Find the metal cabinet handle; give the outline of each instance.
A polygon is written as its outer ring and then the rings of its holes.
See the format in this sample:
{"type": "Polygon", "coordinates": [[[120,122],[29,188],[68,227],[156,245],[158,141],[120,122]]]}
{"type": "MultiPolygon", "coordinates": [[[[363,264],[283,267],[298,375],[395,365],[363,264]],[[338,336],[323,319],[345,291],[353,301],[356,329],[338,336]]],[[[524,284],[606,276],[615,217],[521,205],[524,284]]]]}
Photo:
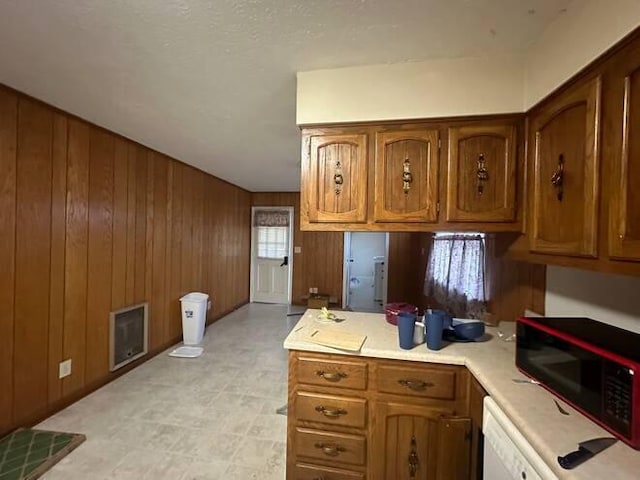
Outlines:
{"type": "Polygon", "coordinates": [[[333,382],[337,382],[348,376],[346,373],[340,372],[326,372],[322,370],[316,370],[316,375],[321,377],[328,381],[333,382]]]}
{"type": "Polygon", "coordinates": [[[335,173],[333,179],[334,177],[334,186],[335,192],[338,196],[341,192],[343,183],[344,183],[344,179],[342,173],[342,166],[340,161],[338,160],[336,163],[335,173]]]}
{"type": "Polygon", "coordinates": [[[478,158],[477,165],[477,190],[479,195],[482,195],[484,191],[484,187],[483,182],[489,181],[489,173],[487,167],[486,169],[486,164],[484,154],[481,153],[478,158]]]}
{"type": "Polygon", "coordinates": [[[428,387],[434,386],[434,384],[430,382],[426,382],[419,380],[401,379],[397,381],[401,385],[415,391],[421,391],[428,387]]]}
{"type": "Polygon", "coordinates": [[[317,443],[313,446],[318,449],[321,449],[325,455],[333,457],[339,456],[340,453],[347,452],[345,448],[337,444],[329,443],[317,443]]]}
{"type": "Polygon", "coordinates": [[[551,178],[551,184],[556,188],[558,201],[563,201],[563,193],[564,187],[563,183],[564,179],[564,156],[561,152],[558,159],[558,165],[551,178]]]}
{"type": "Polygon", "coordinates": [[[408,194],[411,187],[413,180],[412,174],[410,170],[410,162],[409,158],[406,158],[403,163],[403,172],[402,176],[403,184],[403,190],[405,194],[408,194]]]}
{"type": "Polygon", "coordinates": [[[347,411],[341,408],[329,408],[322,406],[316,406],[315,409],[318,412],[323,414],[324,416],[332,418],[336,418],[347,414],[347,411]]]}
{"type": "Polygon", "coordinates": [[[419,465],[419,459],[416,451],[417,449],[416,439],[415,436],[412,436],[411,441],[411,450],[408,457],[409,473],[410,478],[412,479],[416,477],[417,470],[419,465]]]}

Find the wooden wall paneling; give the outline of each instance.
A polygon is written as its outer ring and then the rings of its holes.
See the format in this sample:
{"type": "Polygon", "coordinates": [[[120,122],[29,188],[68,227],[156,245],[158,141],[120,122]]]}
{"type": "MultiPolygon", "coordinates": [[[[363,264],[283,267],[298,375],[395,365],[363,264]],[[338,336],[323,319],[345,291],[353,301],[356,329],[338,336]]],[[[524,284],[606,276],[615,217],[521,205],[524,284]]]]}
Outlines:
{"type": "Polygon", "coordinates": [[[121,138],[116,138],[115,144],[114,161],[113,215],[113,230],[112,237],[113,241],[112,276],[112,311],[127,306],[127,252],[128,244],[127,240],[128,218],[128,154],[129,142],[121,138]]]}
{"type": "Polygon", "coordinates": [[[183,202],[181,218],[182,239],[181,248],[181,255],[182,259],[180,267],[181,285],[180,291],[184,294],[188,293],[190,288],[193,284],[193,220],[193,184],[194,170],[187,166],[183,167],[182,186],[181,194],[183,202]]]}
{"type": "Polygon", "coordinates": [[[63,359],[64,294],[65,251],[66,199],[68,122],[66,116],[54,112],[52,155],[51,229],[50,296],[49,328],[48,337],[48,403],[58,402],[62,395],[62,383],[59,377],[59,364],[63,359]]]}
{"type": "Polygon", "coordinates": [[[168,287],[169,317],[169,338],[173,338],[179,336],[181,332],[181,316],[179,299],[183,292],[182,287],[181,269],[182,261],[182,240],[183,236],[182,223],[182,210],[183,204],[182,191],[183,187],[182,183],[184,167],[180,163],[171,162],[171,190],[172,194],[171,213],[171,244],[168,250],[169,256],[170,273],[168,287]]]}
{"type": "Polygon", "coordinates": [[[109,374],[109,314],[111,310],[112,296],[112,282],[113,210],[115,136],[105,131],[92,126],[90,135],[88,239],[86,335],[86,364],[85,383],[90,386],[109,374]]]}
{"type": "Polygon", "coordinates": [[[210,200],[212,204],[212,211],[210,219],[210,226],[211,230],[209,240],[210,244],[209,247],[212,253],[210,262],[209,279],[209,289],[210,293],[213,297],[212,305],[213,315],[217,317],[223,310],[220,288],[221,282],[221,235],[220,231],[221,203],[221,199],[220,182],[215,179],[211,179],[209,183],[209,187],[211,191],[210,200]]]}
{"type": "Polygon", "coordinates": [[[419,233],[407,232],[391,232],[389,235],[389,253],[385,268],[388,278],[388,288],[387,297],[389,302],[405,302],[419,305],[420,299],[421,283],[420,279],[424,274],[421,267],[420,254],[419,233]]]}
{"type": "Polygon", "coordinates": [[[155,179],[154,173],[155,165],[155,152],[147,149],[146,154],[146,180],[145,211],[146,215],[145,220],[145,242],[144,301],[149,302],[149,309],[148,313],[149,329],[148,335],[149,346],[152,346],[152,332],[155,328],[155,323],[157,320],[154,314],[155,306],[152,301],[153,283],[153,248],[155,220],[155,213],[154,209],[155,197],[155,187],[154,189],[155,179]]]}
{"type": "Polygon", "coordinates": [[[17,120],[18,102],[17,95],[0,87],[0,263],[2,270],[0,277],[0,435],[9,430],[13,422],[13,356],[14,352],[13,343],[14,319],[15,255],[16,169],[17,120]]]}
{"type": "Polygon", "coordinates": [[[14,413],[16,422],[24,421],[34,414],[46,410],[48,394],[48,339],[47,335],[49,318],[51,223],[51,197],[53,118],[52,111],[31,100],[20,98],[18,113],[16,216],[15,279],[14,371],[14,413]]]}
{"type": "Polygon", "coordinates": [[[150,309],[149,335],[150,349],[157,348],[170,339],[168,332],[167,320],[167,309],[168,305],[166,297],[167,264],[166,259],[167,244],[168,168],[169,161],[163,155],[153,154],[153,234],[151,267],[147,270],[151,272],[150,309]]]}
{"type": "Polygon", "coordinates": [[[127,224],[126,232],[127,234],[126,241],[126,270],[125,293],[125,306],[134,304],[135,294],[135,277],[136,231],[136,190],[137,186],[136,177],[137,171],[136,167],[137,147],[134,143],[129,143],[127,147],[127,224]]]}
{"type": "Polygon", "coordinates": [[[88,218],[89,174],[90,140],[90,126],[83,122],[70,118],[68,133],[66,239],[65,254],[65,305],[63,353],[65,359],[72,359],[72,374],[63,379],[63,395],[68,396],[80,391],[85,386],[85,360],[87,293],[88,218]]]}
{"type": "Polygon", "coordinates": [[[203,264],[202,280],[204,291],[209,293],[212,304],[212,309],[207,311],[207,324],[212,320],[215,306],[215,298],[213,298],[213,292],[211,288],[211,278],[210,271],[212,264],[212,260],[214,247],[211,243],[211,236],[212,228],[211,219],[212,211],[210,180],[208,176],[204,174],[203,179],[203,188],[202,195],[203,201],[202,206],[203,210],[202,214],[203,218],[202,245],[202,266],[203,264]]]}
{"type": "Polygon", "coordinates": [[[135,264],[134,271],[134,296],[133,303],[140,303],[147,300],[145,289],[146,275],[145,276],[146,264],[146,247],[147,237],[146,233],[147,221],[147,216],[146,212],[147,204],[147,158],[149,150],[141,146],[136,146],[135,153],[136,186],[135,203],[135,247],[134,260],[135,264]]]}
{"type": "Polygon", "coordinates": [[[206,287],[203,281],[203,210],[204,207],[203,190],[204,173],[195,169],[193,183],[194,198],[193,209],[193,264],[192,266],[194,274],[194,290],[206,293],[206,287]]]}

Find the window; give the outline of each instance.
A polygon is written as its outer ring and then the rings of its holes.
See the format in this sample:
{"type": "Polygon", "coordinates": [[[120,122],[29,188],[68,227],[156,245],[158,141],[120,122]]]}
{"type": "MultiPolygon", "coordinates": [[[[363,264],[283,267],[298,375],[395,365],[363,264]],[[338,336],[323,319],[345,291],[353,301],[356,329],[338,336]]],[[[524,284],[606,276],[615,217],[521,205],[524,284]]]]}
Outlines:
{"type": "Polygon", "coordinates": [[[288,245],[289,227],[273,227],[257,226],[257,243],[258,257],[265,259],[281,259],[288,254],[288,245]]]}
{"type": "Polygon", "coordinates": [[[481,318],[486,312],[485,277],[485,235],[480,233],[438,233],[433,236],[429,260],[426,271],[424,293],[457,317],[464,317],[481,318]]]}
{"type": "Polygon", "coordinates": [[[253,223],[256,235],[255,242],[258,258],[267,259],[282,259],[289,254],[289,245],[290,213],[288,210],[260,209],[254,211],[254,218],[253,223]]]}

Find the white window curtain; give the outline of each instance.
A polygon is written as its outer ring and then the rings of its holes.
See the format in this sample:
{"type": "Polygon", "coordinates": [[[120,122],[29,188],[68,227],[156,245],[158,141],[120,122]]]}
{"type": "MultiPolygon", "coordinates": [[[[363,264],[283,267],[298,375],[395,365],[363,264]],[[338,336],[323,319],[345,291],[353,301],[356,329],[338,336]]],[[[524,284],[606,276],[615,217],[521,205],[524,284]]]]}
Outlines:
{"type": "Polygon", "coordinates": [[[485,278],[485,240],[483,234],[437,234],[433,237],[430,255],[425,277],[424,292],[426,296],[430,297],[455,317],[464,318],[483,318],[486,313],[485,278]]]}

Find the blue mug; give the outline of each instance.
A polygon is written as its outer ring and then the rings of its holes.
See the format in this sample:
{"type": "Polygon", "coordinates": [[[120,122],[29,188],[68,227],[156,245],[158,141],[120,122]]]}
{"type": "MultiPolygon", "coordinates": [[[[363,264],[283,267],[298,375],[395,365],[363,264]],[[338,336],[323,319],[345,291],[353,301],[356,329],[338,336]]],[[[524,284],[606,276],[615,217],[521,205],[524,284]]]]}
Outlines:
{"type": "Polygon", "coordinates": [[[397,325],[399,340],[399,346],[403,349],[412,349],[414,345],[413,342],[416,318],[415,314],[407,312],[400,312],[397,316],[397,325]]]}
{"type": "Polygon", "coordinates": [[[442,334],[447,317],[449,318],[444,311],[432,310],[431,313],[425,314],[426,342],[427,347],[431,350],[439,350],[442,346],[442,334]]]}

